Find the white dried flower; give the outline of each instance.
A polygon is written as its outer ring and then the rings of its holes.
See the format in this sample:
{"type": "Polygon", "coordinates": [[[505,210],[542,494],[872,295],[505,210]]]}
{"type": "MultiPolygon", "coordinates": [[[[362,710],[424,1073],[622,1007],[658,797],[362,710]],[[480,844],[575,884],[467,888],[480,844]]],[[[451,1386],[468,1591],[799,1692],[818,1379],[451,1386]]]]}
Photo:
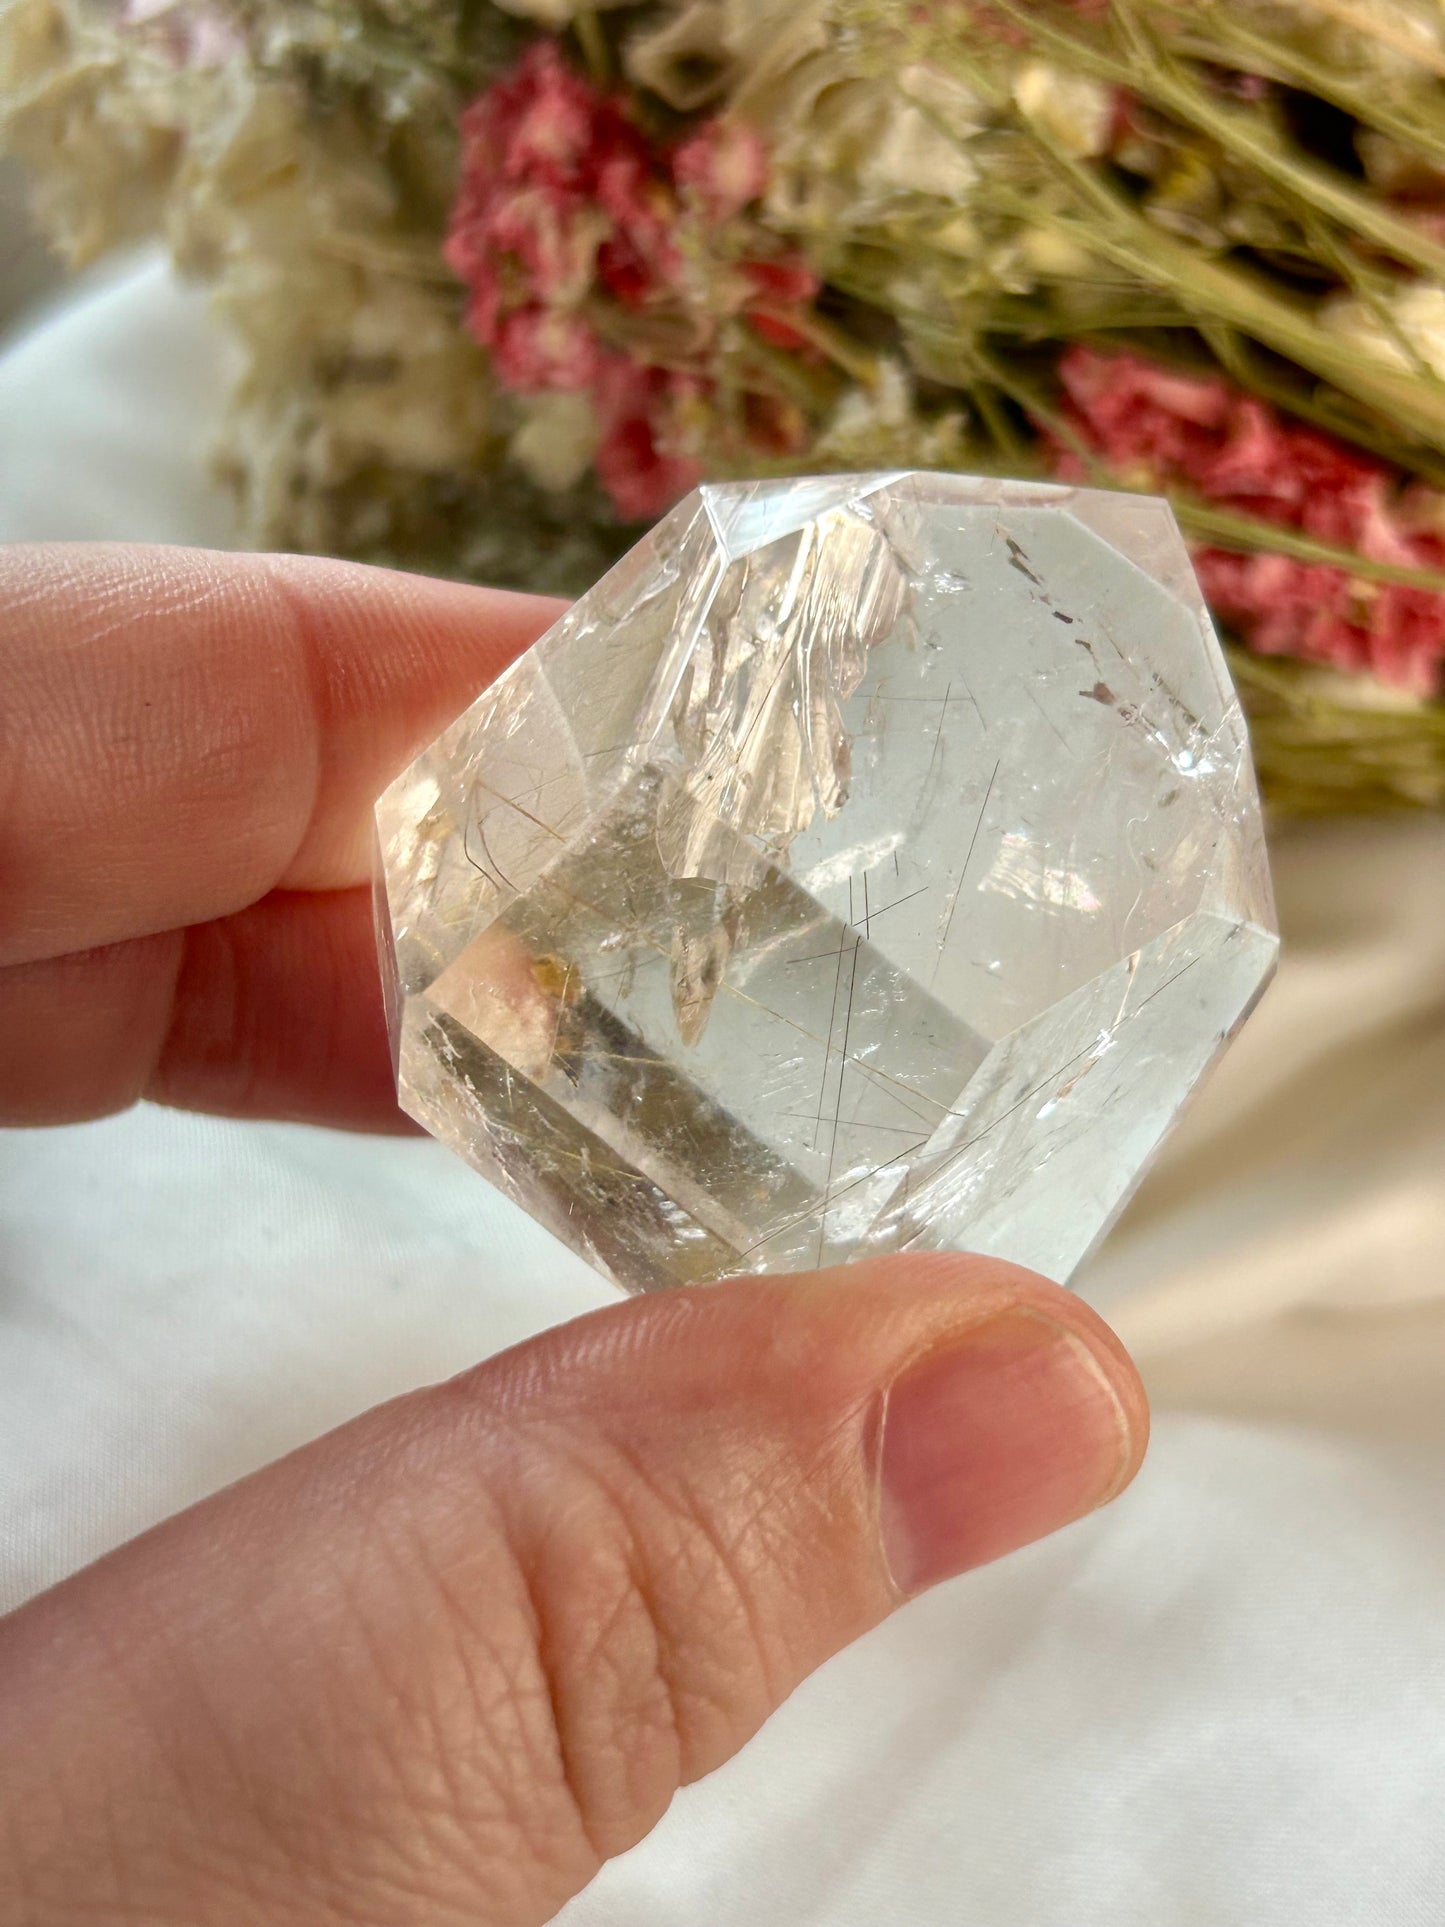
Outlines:
{"type": "Polygon", "coordinates": [[[524,420],[508,442],[508,456],[539,486],[551,492],[563,492],[580,482],[593,462],[600,436],[600,423],[586,395],[565,392],[539,396],[524,403],[524,420]]]}
{"type": "Polygon", "coordinates": [[[1422,365],[1440,379],[1445,381],[1445,287],[1422,282],[1410,284],[1390,298],[1385,315],[1354,296],[1337,297],[1323,303],[1319,313],[1320,325],[1384,364],[1409,372],[1419,372],[1422,365]]]}
{"type": "Polygon", "coordinates": [[[1013,98],[1023,116],[1068,153],[1078,158],[1093,158],[1107,151],[1113,118],[1112,90],[1088,76],[1067,72],[1042,62],[1027,62],[1014,77],[1013,98]]]}
{"type": "Polygon", "coordinates": [[[885,359],[878,365],[873,385],[851,388],[838,404],[825,434],[843,441],[884,428],[897,428],[906,424],[913,415],[913,390],[909,373],[904,365],[894,359],[885,359]]]}
{"type": "Polygon", "coordinates": [[[1445,14],[1437,0],[1262,0],[1247,0],[1240,13],[1254,16],[1266,33],[1286,33],[1320,62],[1339,69],[1355,79],[1372,78],[1389,82],[1416,81],[1437,70],[1441,55],[1445,53],[1445,14]]]}
{"type": "Polygon", "coordinates": [[[1099,260],[1073,238],[1047,226],[1032,226],[1025,229],[1019,237],[1017,245],[1018,262],[1031,286],[1040,280],[1084,280],[1099,273],[1099,260]]]}
{"type": "Polygon", "coordinates": [[[728,82],[733,63],[727,40],[727,24],[722,0],[691,0],[681,11],[633,39],[625,51],[625,65],[630,78],[680,112],[693,112],[711,102],[728,82]]]}
{"type": "Polygon", "coordinates": [[[912,66],[898,76],[903,105],[887,115],[878,151],[864,158],[863,179],[881,192],[917,194],[957,202],[977,179],[978,169],[963,145],[984,126],[982,104],[972,90],[959,81],[922,66],[912,66]]]}
{"type": "Polygon", "coordinates": [[[968,211],[961,211],[947,217],[930,231],[930,243],[936,250],[965,259],[976,259],[985,249],[984,237],[975,218],[968,211]]]}
{"type": "Polygon", "coordinates": [[[12,0],[0,6],[0,128],[6,149],[32,166],[37,214],[50,237],[77,267],[113,247],[151,233],[160,222],[172,185],[180,133],[192,115],[204,117],[224,105],[230,78],[214,69],[183,65],[152,47],[145,32],[129,32],[119,11],[83,6],[76,0],[12,0]]]}
{"type": "Polygon", "coordinates": [[[925,416],[918,408],[912,374],[902,362],[886,358],[877,365],[871,384],[854,386],[840,400],[813,449],[814,460],[821,465],[860,470],[906,465],[945,468],[967,467],[970,452],[964,416],[958,409],[925,416]]]}
{"type": "Polygon", "coordinates": [[[980,123],[978,101],[966,88],[914,70],[902,76],[896,89],[845,74],[831,57],[822,55],[797,73],[789,100],[778,102],[776,120],[762,129],[771,151],[774,173],[767,206],[781,225],[825,233],[872,223],[910,199],[925,199],[959,207],[966,201],[979,175],[965,143],[980,123]],[[941,113],[936,96],[947,90],[946,108],[941,113]]]}
{"type": "Polygon", "coordinates": [[[783,228],[828,236],[871,223],[903,201],[920,197],[957,203],[965,198],[977,176],[964,145],[985,120],[980,100],[964,82],[919,64],[885,78],[861,72],[830,22],[826,0],[722,0],[726,42],[736,73],[729,112],[759,130],[773,162],[773,184],[766,203],[769,215],[783,228]]]}

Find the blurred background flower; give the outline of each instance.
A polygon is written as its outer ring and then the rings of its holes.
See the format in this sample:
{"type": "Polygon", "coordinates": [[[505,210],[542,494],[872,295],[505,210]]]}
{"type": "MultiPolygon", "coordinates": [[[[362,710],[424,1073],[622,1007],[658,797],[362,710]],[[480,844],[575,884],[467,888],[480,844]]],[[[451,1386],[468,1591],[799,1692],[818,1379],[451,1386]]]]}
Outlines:
{"type": "Polygon", "coordinates": [[[396,0],[13,0],[0,17],[0,94],[7,143],[32,166],[41,222],[76,264],[151,232],[204,284],[245,358],[218,458],[248,539],[565,592],[580,588],[699,478],[911,463],[1039,475],[1170,494],[1252,711],[1260,773],[1277,812],[1445,801],[1445,27],[1428,0],[949,0],[915,9],[887,0],[624,0],[601,8],[554,0],[402,5],[396,0]]]}

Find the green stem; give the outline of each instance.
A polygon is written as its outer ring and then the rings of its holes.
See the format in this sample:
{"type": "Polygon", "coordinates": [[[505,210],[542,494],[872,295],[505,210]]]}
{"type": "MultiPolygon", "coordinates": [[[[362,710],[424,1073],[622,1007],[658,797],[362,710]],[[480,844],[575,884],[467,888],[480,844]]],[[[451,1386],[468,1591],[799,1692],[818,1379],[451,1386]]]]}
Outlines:
{"type": "Polygon", "coordinates": [[[1182,493],[1169,492],[1169,499],[1183,531],[1214,546],[1245,553],[1278,553],[1307,562],[1333,567],[1357,579],[1416,588],[1445,596],[1445,572],[1377,561],[1302,533],[1209,504],[1182,493]]]}
{"type": "Polygon", "coordinates": [[[1247,163],[1292,198],[1323,213],[1392,256],[1437,279],[1445,280],[1445,249],[1388,207],[1302,156],[1289,153],[1274,139],[1261,115],[1233,108],[1213,99],[1192,82],[1150,40],[1125,0],[1113,0],[1112,11],[1131,57],[1121,62],[1070,32],[1044,24],[1009,0],[994,0],[998,10],[1029,32],[1035,44],[1051,51],[1080,70],[1128,88],[1179,121],[1209,136],[1225,153],[1247,163]]]}
{"type": "Polygon", "coordinates": [[[1019,439],[1008,421],[994,388],[986,383],[971,386],[967,391],[995,448],[1003,459],[1014,465],[1021,459],[1022,449],[1019,439]]]}
{"type": "MultiPolygon", "coordinates": [[[[1358,410],[1352,399],[1327,386],[1309,393],[1278,378],[1238,332],[1220,324],[1206,321],[1198,326],[1201,337],[1236,385],[1323,432],[1373,453],[1393,466],[1410,471],[1438,488],[1445,489],[1445,460],[1418,446],[1409,447],[1382,417],[1372,411],[1358,410]]],[[[1118,340],[1106,343],[1117,348],[1118,340]]]]}
{"type": "Polygon", "coordinates": [[[590,10],[584,10],[577,13],[572,22],[574,33],[591,81],[599,90],[608,91],[614,83],[613,63],[610,50],[596,13],[590,10]]]}
{"type": "Polygon", "coordinates": [[[1445,77],[1445,53],[1422,42],[1418,36],[1395,28],[1370,0],[1311,0],[1315,9],[1359,34],[1362,38],[1390,48],[1438,76],[1445,77]]]}
{"type": "Polygon", "coordinates": [[[1097,457],[1072,424],[1051,405],[1035,386],[979,345],[975,351],[979,366],[991,381],[1020,408],[1029,419],[1088,466],[1094,474],[1102,476],[1103,471],[1097,457]]]}
{"type": "MultiPolygon", "coordinates": [[[[1314,323],[1305,308],[1287,302],[1257,277],[1200,255],[1146,221],[1099,176],[1060,149],[1042,130],[1034,128],[1034,140],[1100,221],[1096,224],[1050,213],[1048,217],[1083,248],[1092,248],[1135,273],[1144,283],[1168,286],[1188,311],[1238,328],[1387,416],[1410,436],[1445,451],[1445,384],[1423,383],[1374,364],[1349,343],[1334,339],[1314,323]]],[[[1037,201],[1013,196],[1012,209],[1020,219],[1037,221],[1043,218],[1037,201]]]]}
{"type": "Polygon", "coordinates": [[[749,311],[755,317],[775,321],[794,331],[823,357],[864,388],[872,388],[878,380],[878,358],[815,313],[795,307],[781,306],[775,309],[763,303],[755,303],[749,311]]]}
{"type": "Polygon", "coordinates": [[[1160,11],[1177,19],[1179,47],[1188,56],[1234,67],[1306,91],[1342,109],[1363,125],[1388,136],[1423,155],[1445,163],[1445,131],[1426,117],[1401,112],[1378,87],[1372,90],[1355,85],[1337,71],[1300,53],[1293,45],[1257,33],[1231,17],[1227,9],[1193,0],[1182,6],[1175,0],[1154,0],[1160,11]]]}

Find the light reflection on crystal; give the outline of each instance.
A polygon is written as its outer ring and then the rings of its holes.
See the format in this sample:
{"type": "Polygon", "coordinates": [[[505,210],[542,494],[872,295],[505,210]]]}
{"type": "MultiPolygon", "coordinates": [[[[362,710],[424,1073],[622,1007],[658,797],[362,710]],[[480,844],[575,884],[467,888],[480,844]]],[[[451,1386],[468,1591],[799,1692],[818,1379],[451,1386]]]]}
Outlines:
{"type": "Polygon", "coordinates": [[[1272,906],[1244,725],[1172,519],[1162,503],[1046,486],[908,474],[710,487],[680,506],[399,778],[378,803],[379,905],[403,1105],[620,1284],[637,1289],[751,1269],[785,1271],[887,1251],[949,1247],[992,1251],[1065,1279],[1111,1221],[1185,1097],[1259,993],[1275,958],[1272,906]]]}
{"type": "Polygon", "coordinates": [[[1085,878],[1077,872],[1047,863],[1032,839],[1016,831],[1008,831],[1001,837],[999,854],[990,869],[988,884],[992,890],[1030,898],[1041,903],[1058,905],[1086,914],[1100,911],[1103,906],[1085,878]]]}

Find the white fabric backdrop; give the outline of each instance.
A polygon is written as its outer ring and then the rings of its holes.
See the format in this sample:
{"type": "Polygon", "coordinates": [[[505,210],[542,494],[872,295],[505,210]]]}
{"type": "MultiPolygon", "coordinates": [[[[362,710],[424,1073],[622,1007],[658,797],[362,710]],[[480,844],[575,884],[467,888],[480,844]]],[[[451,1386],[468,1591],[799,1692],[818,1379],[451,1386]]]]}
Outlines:
{"type": "MultiPolygon", "coordinates": [[[[1083,1283],[1141,1356],[1156,1408],[1156,1441],[1141,1479],[1117,1506],[1050,1542],[916,1603],[812,1680],[736,1763],[682,1796],[650,1840],[611,1867],[565,1914],[570,1927],[1183,1927],[1437,1926],[1445,1917],[1445,905],[1445,820],[1295,829],[1276,842],[1276,872],[1288,947],[1279,982],[1083,1283]]],[[[450,1371],[608,1295],[588,1271],[437,1147],[140,1112],[52,1133],[0,1133],[0,1607],[12,1604],[149,1523],[383,1397],[450,1371]]],[[[203,480],[224,367],[199,301],[145,261],[57,313],[0,361],[0,537],[227,540],[226,507],[203,480]]]]}

